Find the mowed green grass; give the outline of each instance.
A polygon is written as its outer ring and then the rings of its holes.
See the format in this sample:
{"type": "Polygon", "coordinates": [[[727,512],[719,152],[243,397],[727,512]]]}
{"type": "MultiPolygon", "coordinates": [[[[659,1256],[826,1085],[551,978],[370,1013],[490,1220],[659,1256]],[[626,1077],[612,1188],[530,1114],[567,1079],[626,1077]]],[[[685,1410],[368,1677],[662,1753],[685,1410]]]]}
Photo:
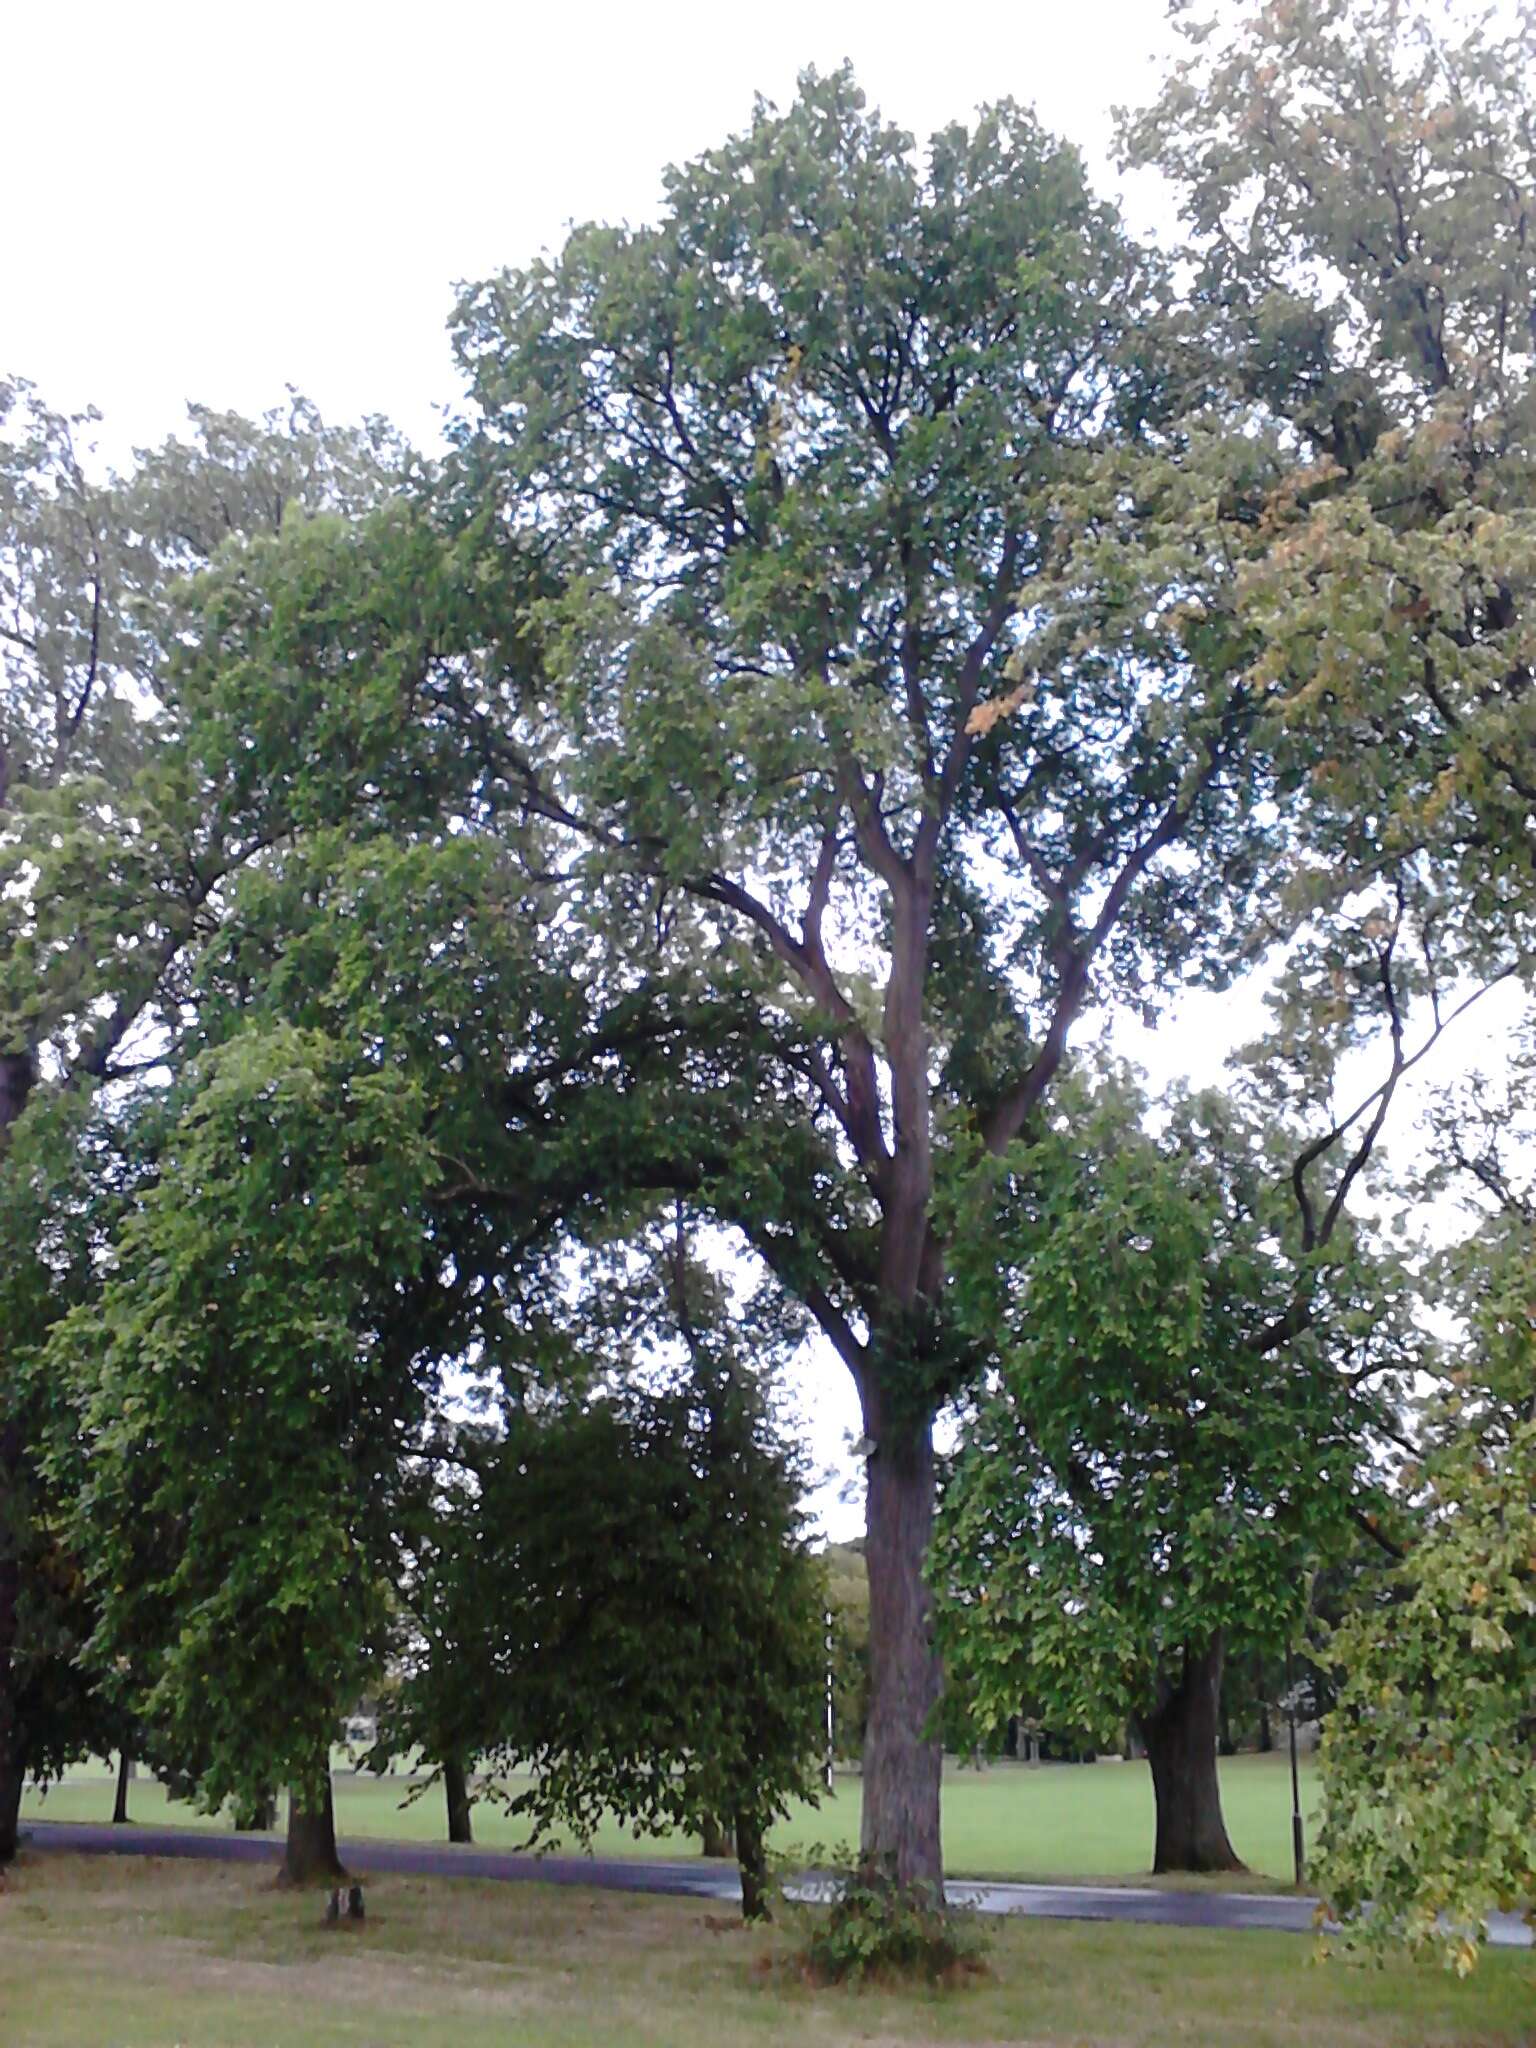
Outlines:
{"type": "MultiPolygon", "coordinates": [[[[1107,1761],[1089,1766],[996,1764],[982,1770],[948,1767],[943,1801],[945,1862],[954,1875],[1126,1879],[1149,1871],[1153,1845],[1153,1800],[1147,1765],[1107,1761]]],[[[1256,1876],[1284,1883],[1291,1875],[1289,1768],[1281,1756],[1232,1757],[1221,1764],[1224,1808],[1232,1841],[1256,1876]]],[[[443,1840],[447,1831],[441,1786],[432,1787],[413,1803],[404,1804],[415,1780],[339,1773],[334,1780],[338,1830],[344,1837],[443,1840]]],[[[782,1850],[856,1845],[860,1818],[860,1783],[854,1775],[838,1778],[835,1793],[818,1808],[802,1808],[775,1830],[774,1846],[782,1850]]],[[[45,1796],[29,1790],[23,1812],[45,1820],[110,1820],[114,1787],[103,1765],[74,1772],[45,1796]]],[[[172,1801],[155,1781],[141,1777],[130,1786],[130,1816],[139,1824],[229,1825],[172,1801]]],[[[593,1838],[593,1853],[662,1856],[696,1854],[697,1840],[680,1834],[638,1839],[611,1820],[593,1838]]],[[[473,1811],[477,1845],[514,1847],[524,1838],[518,1823],[486,1799],[473,1811]]],[[[1316,1811],[1315,1773],[1304,1765],[1303,1807],[1316,1811]]]]}
{"type": "Polygon", "coordinates": [[[1465,1984],[1434,1965],[1315,1966],[1307,1940],[1279,1935],[1020,1922],[999,1924],[986,1978],[951,1993],[811,1990],[791,1967],[785,1930],[754,1932],[691,1901],[448,1879],[379,1878],[369,1886],[366,1924],[325,1930],[317,1895],[279,1892],[264,1871],[153,1860],[30,1855],[0,1892],[0,2038],[7,2048],[547,2048],[785,2048],[1015,2043],[1028,2048],[1437,2048],[1518,2048],[1536,2023],[1536,1971],[1528,1954],[1492,1953],[1465,1984]]]}

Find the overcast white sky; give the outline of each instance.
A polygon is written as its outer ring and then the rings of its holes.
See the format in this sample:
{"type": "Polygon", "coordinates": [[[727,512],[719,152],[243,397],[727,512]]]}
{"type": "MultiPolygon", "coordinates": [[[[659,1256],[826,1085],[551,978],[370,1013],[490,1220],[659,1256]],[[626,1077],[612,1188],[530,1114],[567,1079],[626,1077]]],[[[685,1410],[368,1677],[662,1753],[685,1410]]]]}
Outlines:
{"type": "MultiPolygon", "coordinates": [[[[458,394],[444,331],[456,284],[556,245],[572,219],[646,219],[657,208],[662,167],[715,144],[747,119],[756,91],[784,102],[801,67],[852,61],[871,99],[919,137],[1001,95],[1034,104],[1048,125],[1078,141],[1106,191],[1112,188],[1112,107],[1148,98],[1171,42],[1162,0],[959,0],[919,11],[892,0],[782,0],[751,10],[714,4],[537,6],[441,0],[435,6],[188,0],[13,0],[5,24],[0,186],[7,198],[0,291],[0,372],[29,375],[56,406],[98,405],[106,416],[102,443],[114,457],[174,430],[189,399],[259,412],[296,384],[336,419],[382,411],[425,444],[458,394]]],[[[1254,1002],[1192,998],[1158,1035],[1125,1040],[1159,1074],[1212,1076],[1225,1051],[1256,1028],[1254,1002]]],[[[829,1363],[806,1375],[804,1395],[818,1457],[831,1461],[858,1421],[845,1374],[829,1363]]],[[[837,1505],[835,1489],[819,1502],[828,1527],[853,1534],[862,1511],[837,1505]]],[[[1130,197],[1141,224],[1163,211],[1146,186],[1130,197]]]]}
{"type": "Polygon", "coordinates": [[[1114,103],[1146,96],[1154,49],[1169,44],[1161,0],[1028,0],[907,10],[896,0],[780,0],[760,9],[707,4],[569,6],[441,0],[435,5],[158,0],[17,0],[6,12],[0,186],[7,198],[0,300],[0,370],[32,376],[56,404],[97,403],[118,446],[161,436],[191,399],[259,411],[293,382],[336,416],[381,410],[423,441],[433,434],[433,406],[457,396],[444,330],[454,285],[557,244],[571,219],[645,219],[657,206],[661,168],[714,144],[747,120],[755,91],[784,101],[800,68],[852,59],[872,99],[920,137],[996,96],[1019,97],[1105,162],[1114,103]]]}

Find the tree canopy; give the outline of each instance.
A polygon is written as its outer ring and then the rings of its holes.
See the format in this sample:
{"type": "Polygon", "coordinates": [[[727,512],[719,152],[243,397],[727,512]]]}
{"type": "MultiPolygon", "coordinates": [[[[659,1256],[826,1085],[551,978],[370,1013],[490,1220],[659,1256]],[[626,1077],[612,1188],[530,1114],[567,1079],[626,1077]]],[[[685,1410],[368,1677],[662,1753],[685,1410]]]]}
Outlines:
{"type": "MultiPolygon", "coordinates": [[[[255,424],[213,412],[110,478],[27,386],[0,393],[0,1184],[32,1247],[0,1276],[0,1773],[15,1779],[20,1622],[65,1542],[78,1547],[96,1647],[199,1751],[207,1797],[312,1780],[324,1727],[386,1639],[402,1529],[446,1440],[454,1375],[479,1375],[531,1429],[539,1390],[562,1389],[594,1469],[644,1439],[661,1495],[695,1473],[703,1549],[723,1548],[692,1420],[625,1385],[586,1405],[571,1393],[575,1352],[633,1376],[614,1327],[624,1263],[679,1203],[754,1259],[788,1328],[811,1327],[853,1379],[863,1412],[870,1620],[862,1857],[871,1874],[929,1888],[942,1879],[932,1597],[935,1415],[971,1402],[977,1514],[1024,1544],[1035,1655],[1069,1610],[1093,1617],[1094,1656],[1049,1655],[1128,1709],[1168,1677],[1164,1657],[1285,1616],[1301,1554],[1349,1492],[1356,1394],[1333,1352],[1389,1342],[1357,1226],[1401,1084],[1482,988],[1532,972],[1530,32],[1456,31],[1399,0],[1276,0],[1190,36],[1188,61],[1124,131],[1128,155],[1171,179],[1185,218],[1180,246],[1153,247],[1092,194],[1079,154],[1007,99],[917,145],[838,70],[669,175],[654,224],[576,227],[556,255],[464,287],[451,326],[467,394],[441,465],[421,463],[378,421],[338,431],[301,401],[255,424]],[[1161,1133],[1087,1084],[1075,1051],[1089,1023],[1160,1016],[1190,987],[1222,988],[1263,965],[1276,996],[1242,1106],[1191,1100],[1161,1133]]],[[[778,1548],[740,1555],[755,1587],[799,1570],[778,1476],[761,1496],[778,1548]]],[[[574,1754],[550,1736],[548,1783],[588,1798],[574,1754]]]]}

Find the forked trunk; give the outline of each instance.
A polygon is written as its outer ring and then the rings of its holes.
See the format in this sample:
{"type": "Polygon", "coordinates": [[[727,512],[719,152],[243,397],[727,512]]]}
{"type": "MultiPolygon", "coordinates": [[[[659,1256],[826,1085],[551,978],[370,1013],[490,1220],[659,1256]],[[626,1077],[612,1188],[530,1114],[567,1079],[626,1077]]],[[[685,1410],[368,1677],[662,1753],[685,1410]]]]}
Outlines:
{"type": "Polygon", "coordinates": [[[449,1757],[444,1760],[443,1771],[447,1813],[448,1838],[451,1843],[470,1844],[473,1840],[470,1796],[466,1769],[461,1758],[449,1757]]]}
{"type": "Polygon", "coordinates": [[[132,1771],[132,1758],[126,1749],[120,1752],[112,1820],[114,1824],[125,1824],[129,1821],[128,1802],[128,1787],[132,1771]]]}
{"type": "Polygon", "coordinates": [[[336,1844],[331,1781],[327,1771],[323,1781],[323,1794],[317,1799],[298,1789],[290,1791],[288,1830],[280,1882],[292,1886],[333,1885],[346,1879],[348,1874],[340,1862],[336,1844]]]}
{"type": "Polygon", "coordinates": [[[1156,1806],[1155,1872],[1240,1872],[1247,1869],[1230,1844],[1223,1817],[1217,1766],[1219,1707],[1224,1645],[1219,1634],[1204,1646],[1185,1646],[1178,1682],[1167,1688],[1155,1711],[1139,1719],[1150,1765],[1156,1806]]]}
{"type": "Polygon", "coordinates": [[[867,1461],[867,1565],[869,1585],[869,1701],[864,1751],[861,1862],[867,1873],[905,1888],[922,1887],[941,1894],[943,1878],[940,1826],[941,1747],[927,1731],[939,1698],[942,1675],[933,1639],[931,1601],[923,1572],[933,1524],[935,1479],[931,1417],[898,1418],[877,1390],[866,1394],[865,1423],[873,1447],[867,1461]]]}
{"type": "Polygon", "coordinates": [[[770,1894],[763,1826],[756,1815],[738,1812],[734,1818],[733,1830],[740,1875],[743,1919],[749,1921],[771,1920],[770,1894]]]}

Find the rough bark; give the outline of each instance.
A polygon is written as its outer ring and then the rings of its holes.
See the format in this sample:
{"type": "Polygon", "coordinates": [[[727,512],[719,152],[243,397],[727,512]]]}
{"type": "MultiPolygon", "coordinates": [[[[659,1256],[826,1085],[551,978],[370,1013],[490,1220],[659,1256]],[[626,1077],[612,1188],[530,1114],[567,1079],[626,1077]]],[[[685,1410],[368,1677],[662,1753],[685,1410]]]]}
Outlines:
{"type": "Polygon", "coordinates": [[[473,1839],[470,1796],[466,1769],[462,1759],[455,1756],[444,1759],[443,1770],[447,1815],[448,1837],[450,1843],[471,1844],[473,1839]]]}
{"type": "Polygon", "coordinates": [[[125,1824],[129,1821],[128,1802],[128,1787],[132,1770],[132,1758],[125,1748],[120,1752],[113,1813],[112,1818],[113,1824],[125,1824]]]}
{"type": "Polygon", "coordinates": [[[298,1790],[290,1790],[288,1830],[280,1882],[290,1886],[334,1885],[349,1878],[339,1858],[336,1844],[331,1780],[327,1772],[323,1782],[323,1794],[317,1801],[298,1790]]]}
{"type": "Polygon", "coordinates": [[[736,1855],[736,1846],[731,1828],[715,1815],[705,1816],[701,1826],[702,1846],[701,1854],[707,1858],[730,1859],[736,1855]]]}
{"type": "Polygon", "coordinates": [[[943,1879],[940,1822],[941,1747],[926,1731],[939,1698],[941,1677],[924,1568],[933,1524],[935,1479],[931,1418],[902,1416],[876,1388],[865,1392],[865,1423],[873,1446],[867,1464],[867,1563],[870,1597],[868,1718],[864,1751],[861,1859],[867,1874],[904,1887],[941,1889],[943,1879]]]}
{"type": "Polygon", "coordinates": [[[750,1922],[771,1919],[770,1893],[763,1826],[756,1815],[738,1811],[734,1818],[733,1830],[741,1882],[743,1919],[750,1922]]]}
{"type": "Polygon", "coordinates": [[[1240,1872],[1247,1869],[1230,1843],[1223,1819],[1217,1766],[1219,1707],[1224,1648],[1219,1634],[1207,1644],[1185,1646],[1177,1679],[1165,1686],[1155,1710],[1140,1717],[1139,1724],[1151,1769],[1156,1807],[1155,1872],[1240,1872]]]}

